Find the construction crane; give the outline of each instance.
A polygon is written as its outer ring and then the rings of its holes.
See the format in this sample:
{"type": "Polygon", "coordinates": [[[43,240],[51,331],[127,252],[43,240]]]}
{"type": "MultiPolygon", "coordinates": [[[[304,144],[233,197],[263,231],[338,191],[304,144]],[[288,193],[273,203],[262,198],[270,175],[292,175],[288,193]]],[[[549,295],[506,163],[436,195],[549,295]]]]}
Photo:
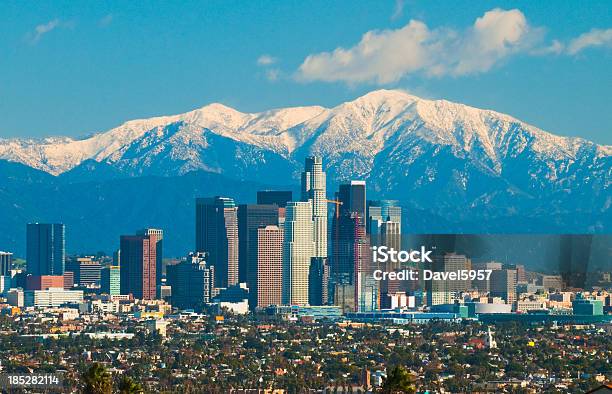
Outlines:
{"type": "Polygon", "coordinates": [[[337,220],[339,217],[339,206],[344,204],[343,203],[343,202],[339,200],[331,200],[327,199],[326,202],[329,203],[336,205],[335,216],[337,220]]]}

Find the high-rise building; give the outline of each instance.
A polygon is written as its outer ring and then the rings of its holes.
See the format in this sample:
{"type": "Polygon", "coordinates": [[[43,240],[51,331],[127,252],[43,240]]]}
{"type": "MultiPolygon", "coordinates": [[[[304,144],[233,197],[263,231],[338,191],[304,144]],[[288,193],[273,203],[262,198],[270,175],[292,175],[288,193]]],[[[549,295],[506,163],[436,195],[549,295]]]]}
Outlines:
{"type": "Polygon", "coordinates": [[[213,198],[197,198],[196,203],[196,251],[207,253],[209,264],[215,266],[215,282],[218,287],[225,288],[237,284],[239,280],[239,246],[237,209],[233,199],[218,196],[213,198]]]}
{"type": "Polygon", "coordinates": [[[100,286],[101,278],[101,270],[102,268],[99,262],[93,261],[85,261],[80,263],[79,285],[84,286],[100,286]]]}
{"type": "Polygon", "coordinates": [[[28,273],[35,275],[63,275],[65,266],[65,226],[62,224],[53,224],[31,223],[27,225],[27,247],[26,256],[28,273]]]}
{"type": "Polygon", "coordinates": [[[490,277],[490,297],[500,297],[504,299],[507,304],[513,304],[516,299],[517,273],[516,270],[510,269],[503,269],[499,270],[493,270],[490,277]]]}
{"type": "MultiPolygon", "coordinates": [[[[489,293],[491,290],[491,277],[483,279],[477,279],[472,281],[472,287],[478,290],[482,294],[489,293]]],[[[477,263],[473,263],[473,268],[476,270],[489,270],[494,271],[503,269],[503,265],[501,262],[489,261],[490,262],[477,263]]]]}
{"type": "Polygon", "coordinates": [[[340,210],[340,216],[345,215],[349,215],[356,212],[361,218],[362,224],[365,228],[366,208],[366,181],[354,180],[349,183],[339,185],[339,190],[337,194],[337,200],[341,201],[340,210]]]}
{"type": "Polygon", "coordinates": [[[400,227],[399,231],[401,234],[401,208],[398,204],[398,200],[368,200],[367,203],[366,230],[368,234],[376,235],[379,233],[379,229],[383,222],[389,221],[399,223],[400,227]]]}
{"type": "MultiPolygon", "coordinates": [[[[385,246],[390,249],[401,250],[401,223],[394,221],[386,220],[381,222],[373,221],[371,239],[372,245],[381,246],[385,246]]],[[[390,308],[389,304],[391,295],[404,291],[411,290],[415,290],[418,286],[418,282],[404,282],[397,280],[391,280],[387,278],[379,282],[380,288],[380,292],[381,308],[390,308]],[[413,286],[410,288],[407,286],[413,286]]],[[[385,272],[399,271],[406,268],[398,262],[389,261],[384,263],[376,263],[380,264],[372,269],[380,269],[385,272]]]]}
{"type": "Polygon", "coordinates": [[[331,259],[330,289],[334,304],[342,307],[342,311],[357,311],[370,310],[374,304],[378,304],[377,284],[366,277],[371,270],[371,258],[370,243],[366,233],[366,185],[365,181],[352,181],[347,184],[341,184],[335,198],[339,203],[336,207],[336,212],[332,227],[332,235],[333,245],[331,259]]]}
{"type": "Polygon", "coordinates": [[[256,280],[257,274],[250,272],[257,269],[257,246],[258,228],[262,226],[273,225],[278,225],[278,211],[279,209],[277,205],[247,204],[238,206],[238,229],[239,251],[239,283],[249,283],[249,290],[251,295],[253,295],[253,290],[252,286],[256,280]]]}
{"type": "Polygon", "coordinates": [[[171,288],[171,301],[172,305],[180,309],[194,309],[201,310],[204,304],[210,302],[212,296],[214,285],[214,267],[207,264],[206,259],[206,254],[201,252],[192,253],[177,264],[167,265],[167,282],[171,288]]]}
{"type": "Polygon", "coordinates": [[[102,270],[101,279],[101,288],[102,292],[111,295],[121,295],[120,278],[120,266],[107,266],[102,270]]]}
{"type": "Polygon", "coordinates": [[[288,202],[286,209],[286,217],[284,227],[283,254],[283,303],[287,305],[307,305],[309,300],[308,293],[308,278],[311,258],[313,257],[314,251],[312,208],[311,200],[307,202],[288,202]]]}
{"type": "Polygon", "coordinates": [[[314,245],[313,256],[318,257],[327,257],[327,209],[326,186],[326,175],[323,170],[321,157],[312,156],[305,159],[305,170],[302,174],[301,179],[301,200],[304,202],[311,201],[313,229],[313,237],[314,245]]]}
{"type": "Polygon", "coordinates": [[[516,280],[517,284],[521,284],[528,283],[527,278],[525,267],[524,265],[520,264],[503,264],[502,268],[507,269],[515,270],[516,272],[516,280]]]}
{"type": "Polygon", "coordinates": [[[66,264],[65,272],[73,272],[74,283],[84,286],[99,286],[101,278],[101,265],[91,257],[79,257],[70,259],[66,264]]]}
{"type": "Polygon", "coordinates": [[[135,235],[145,235],[150,237],[151,242],[155,242],[156,252],[156,286],[162,286],[163,260],[163,229],[147,228],[138,231],[135,235]]]}
{"type": "Polygon", "coordinates": [[[248,272],[251,276],[248,281],[249,295],[249,302],[251,309],[266,307],[270,305],[281,305],[283,302],[282,296],[283,282],[283,246],[284,232],[282,228],[274,225],[257,228],[256,257],[256,269],[248,272]]]}
{"type": "Polygon", "coordinates": [[[377,304],[378,294],[372,294],[373,291],[378,291],[375,283],[368,279],[368,276],[372,277],[371,254],[370,245],[363,223],[363,219],[358,212],[351,212],[334,219],[333,234],[334,243],[330,278],[334,304],[342,307],[342,311],[361,311],[371,309],[373,302],[377,304]]]}
{"type": "Polygon", "coordinates": [[[148,300],[156,298],[156,266],[157,262],[156,255],[157,248],[156,244],[157,240],[147,235],[124,235],[120,237],[121,262],[120,275],[120,284],[121,294],[125,295],[132,294],[135,298],[148,300]]]}
{"type": "Polygon", "coordinates": [[[9,276],[11,275],[12,263],[12,258],[13,254],[9,252],[6,252],[0,251],[0,276],[9,276]]]}
{"type": "Polygon", "coordinates": [[[268,190],[262,191],[257,191],[257,204],[265,205],[269,205],[274,204],[281,208],[285,208],[288,202],[292,200],[292,191],[268,190]]]}
{"type": "MultiPolygon", "coordinates": [[[[467,292],[471,286],[471,281],[467,279],[465,280],[432,280],[426,282],[427,298],[427,302],[429,306],[444,304],[450,304],[459,298],[461,292],[467,292]]],[[[460,270],[471,270],[471,260],[466,256],[453,253],[448,253],[442,256],[438,255],[433,257],[432,270],[444,272],[456,272],[460,270]]]]}
{"type": "Polygon", "coordinates": [[[329,268],[327,258],[321,257],[312,257],[309,272],[309,304],[314,306],[328,305],[329,268]]]}

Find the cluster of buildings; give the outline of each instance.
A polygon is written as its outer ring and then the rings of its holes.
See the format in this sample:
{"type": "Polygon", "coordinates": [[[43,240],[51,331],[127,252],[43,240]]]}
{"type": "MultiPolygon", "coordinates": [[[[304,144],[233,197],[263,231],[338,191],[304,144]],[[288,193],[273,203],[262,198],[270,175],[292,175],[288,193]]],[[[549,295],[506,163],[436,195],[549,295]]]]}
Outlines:
{"type": "Polygon", "coordinates": [[[365,181],[354,180],[340,185],[331,200],[326,189],[326,178],[321,157],[307,157],[301,177],[301,195],[295,200],[292,191],[274,190],[257,191],[257,204],[239,204],[230,197],[197,198],[195,204],[195,249],[183,259],[163,261],[163,229],[146,228],[129,235],[120,236],[119,248],[111,259],[97,256],[65,258],[65,225],[33,223],[27,225],[26,270],[12,270],[12,254],[0,251],[0,292],[11,306],[58,307],[68,303],[80,304],[89,294],[104,295],[119,300],[163,300],[182,310],[200,310],[212,303],[237,313],[262,312],[294,307],[313,315],[332,318],[343,315],[358,319],[404,319],[418,321],[436,318],[495,317],[536,314],[604,316],[611,307],[611,297],[607,292],[579,293],[579,289],[564,289],[562,277],[527,272],[523,266],[495,262],[473,263],[468,256],[448,251],[438,251],[432,263],[407,265],[394,262],[376,263],[372,257],[372,246],[402,250],[402,210],[395,200],[367,200],[365,181]],[[419,280],[375,279],[373,271],[398,272],[406,268],[450,272],[475,270],[490,271],[490,277],[454,280],[419,280]]]}

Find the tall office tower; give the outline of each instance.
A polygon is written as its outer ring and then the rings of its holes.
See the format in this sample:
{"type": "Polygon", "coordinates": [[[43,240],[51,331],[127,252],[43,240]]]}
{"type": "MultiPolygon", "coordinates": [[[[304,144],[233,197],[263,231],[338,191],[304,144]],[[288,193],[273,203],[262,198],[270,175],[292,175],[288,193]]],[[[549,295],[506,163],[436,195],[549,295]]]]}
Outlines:
{"type": "Polygon", "coordinates": [[[290,305],[307,305],[309,300],[308,293],[308,278],[311,258],[313,257],[314,251],[312,207],[311,201],[306,202],[288,202],[286,209],[286,218],[284,226],[283,255],[283,304],[290,305]]]}
{"type": "Polygon", "coordinates": [[[156,248],[156,286],[162,286],[163,262],[163,229],[147,228],[138,231],[135,235],[144,235],[149,236],[152,242],[155,242],[156,248]]]}
{"type": "Polygon", "coordinates": [[[28,273],[35,275],[63,275],[65,266],[65,228],[64,224],[51,224],[31,223],[27,225],[27,252],[26,256],[28,273]]]}
{"type": "Polygon", "coordinates": [[[527,274],[525,268],[525,266],[521,264],[516,264],[515,267],[517,271],[517,284],[520,283],[526,283],[528,282],[527,278],[527,274]]]}
{"type": "MultiPolygon", "coordinates": [[[[471,286],[471,282],[468,278],[467,280],[432,280],[426,282],[427,298],[427,302],[429,306],[452,303],[459,298],[461,292],[465,292],[469,290],[471,286]]],[[[451,272],[461,270],[471,270],[471,260],[466,256],[453,253],[448,253],[443,256],[438,255],[433,257],[432,270],[437,271],[451,272]]]]}
{"type": "Polygon", "coordinates": [[[82,286],[100,285],[101,273],[101,265],[90,257],[80,257],[76,258],[72,258],[67,261],[64,273],[69,272],[73,274],[73,282],[82,286]]]}
{"type": "Polygon", "coordinates": [[[333,232],[334,245],[333,250],[330,280],[334,304],[342,307],[343,311],[367,310],[373,298],[378,299],[377,294],[366,293],[375,290],[367,280],[368,273],[372,274],[371,269],[371,253],[370,246],[363,223],[363,217],[357,212],[350,212],[334,219],[333,232]]]}
{"type": "Polygon", "coordinates": [[[172,289],[171,301],[172,305],[180,309],[194,309],[201,310],[204,304],[210,302],[214,286],[214,267],[207,264],[206,259],[206,254],[201,252],[191,254],[177,264],[167,266],[167,280],[172,289]]]}
{"type": "Polygon", "coordinates": [[[329,268],[327,258],[319,257],[312,257],[309,273],[309,304],[314,306],[327,305],[328,303],[329,268]]]}
{"type": "Polygon", "coordinates": [[[499,270],[495,270],[491,273],[490,280],[490,297],[500,297],[504,299],[507,304],[513,304],[516,299],[517,275],[517,271],[513,269],[503,269],[499,270]]]}
{"type": "Polygon", "coordinates": [[[156,298],[156,268],[157,260],[156,255],[157,247],[156,242],[158,240],[147,235],[122,235],[120,238],[121,262],[120,277],[120,284],[121,294],[127,295],[132,294],[135,298],[148,300],[156,298]]]}
{"type": "Polygon", "coordinates": [[[6,252],[0,251],[0,276],[9,276],[11,275],[12,263],[12,258],[13,254],[9,252],[6,252]]]}
{"type": "Polygon", "coordinates": [[[517,284],[523,284],[528,282],[526,273],[524,265],[518,264],[504,264],[502,268],[504,269],[508,269],[515,270],[517,274],[516,276],[516,280],[517,284]]]}
{"type": "Polygon", "coordinates": [[[121,295],[120,278],[120,266],[108,266],[102,269],[101,278],[101,289],[103,293],[111,295],[121,295]]]}
{"type": "Polygon", "coordinates": [[[196,198],[196,252],[207,252],[208,264],[215,266],[215,282],[217,287],[224,288],[237,284],[239,280],[239,250],[237,208],[233,199],[218,196],[211,198],[196,198]]]}
{"type": "MultiPolygon", "coordinates": [[[[401,223],[393,221],[383,221],[375,224],[373,228],[377,232],[376,236],[372,232],[371,237],[372,245],[381,246],[385,246],[390,249],[401,250],[401,223]]],[[[418,282],[411,282],[395,280],[390,280],[386,278],[379,282],[381,295],[380,296],[382,309],[391,307],[386,301],[390,301],[389,295],[404,291],[415,291],[418,287],[418,282]]],[[[403,266],[398,262],[389,261],[385,263],[379,263],[372,269],[379,269],[385,272],[399,271],[406,268],[416,268],[414,267],[403,266]]]]}
{"type": "Polygon", "coordinates": [[[101,271],[102,267],[99,263],[90,259],[82,259],[85,261],[80,261],[79,266],[79,279],[78,283],[82,286],[99,286],[101,281],[101,271]]]}
{"type": "Polygon", "coordinates": [[[349,215],[352,213],[357,213],[362,219],[362,224],[365,228],[366,208],[366,182],[364,181],[354,180],[347,184],[340,184],[338,193],[336,195],[336,199],[342,202],[340,206],[340,216],[349,215]]]}
{"type": "MultiPolygon", "coordinates": [[[[257,240],[258,228],[262,226],[273,225],[278,225],[278,205],[273,205],[247,204],[249,205],[239,205],[237,213],[238,217],[239,266],[239,282],[244,283],[246,282],[252,284],[256,281],[256,274],[252,275],[250,271],[256,271],[257,257],[257,240]]],[[[249,286],[250,295],[254,290],[249,286]]]]}
{"type": "Polygon", "coordinates": [[[282,297],[283,281],[283,245],[284,233],[283,229],[275,225],[269,225],[257,229],[256,255],[256,262],[255,269],[249,271],[250,276],[248,281],[249,295],[249,302],[251,309],[266,307],[270,305],[281,305],[283,302],[282,297]]]}
{"type": "MultiPolygon", "coordinates": [[[[482,294],[489,293],[491,290],[491,278],[487,279],[486,278],[481,280],[477,279],[472,282],[472,288],[476,289],[482,294]]],[[[503,269],[503,264],[499,262],[489,261],[490,262],[478,263],[473,263],[473,269],[478,270],[489,270],[494,271],[503,269]]]]}
{"type": "Polygon", "coordinates": [[[257,204],[264,205],[269,205],[274,204],[281,208],[285,208],[288,202],[292,200],[292,191],[268,190],[262,191],[257,191],[257,204]]]}
{"type": "Polygon", "coordinates": [[[379,229],[383,222],[388,221],[396,222],[400,224],[400,234],[401,232],[401,208],[398,204],[398,200],[368,200],[367,203],[366,228],[367,233],[372,235],[373,238],[379,234],[379,229]]]}
{"type": "Polygon", "coordinates": [[[313,256],[318,257],[327,257],[327,210],[326,187],[326,175],[322,168],[322,161],[321,157],[312,156],[305,159],[305,170],[302,174],[301,179],[301,189],[302,193],[301,200],[305,202],[310,200],[312,206],[313,238],[315,245],[313,256]]]}

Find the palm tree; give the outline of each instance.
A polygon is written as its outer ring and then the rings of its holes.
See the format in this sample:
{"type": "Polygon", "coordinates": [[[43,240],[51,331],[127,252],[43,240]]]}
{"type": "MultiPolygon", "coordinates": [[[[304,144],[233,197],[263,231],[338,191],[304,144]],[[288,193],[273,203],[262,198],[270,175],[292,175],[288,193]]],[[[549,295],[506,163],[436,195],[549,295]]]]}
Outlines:
{"type": "Polygon", "coordinates": [[[84,386],[83,393],[86,394],[112,394],[112,382],[110,373],[106,370],[104,366],[98,363],[94,363],[83,375],[84,386]]]}
{"type": "Polygon", "coordinates": [[[139,394],[144,392],[143,388],[141,384],[136,382],[128,376],[124,375],[119,382],[118,389],[119,389],[119,393],[124,394],[139,394]]]}
{"type": "Polygon", "coordinates": [[[416,392],[414,384],[414,377],[403,366],[397,365],[391,372],[385,380],[382,388],[382,392],[386,394],[411,394],[416,392]]]}

